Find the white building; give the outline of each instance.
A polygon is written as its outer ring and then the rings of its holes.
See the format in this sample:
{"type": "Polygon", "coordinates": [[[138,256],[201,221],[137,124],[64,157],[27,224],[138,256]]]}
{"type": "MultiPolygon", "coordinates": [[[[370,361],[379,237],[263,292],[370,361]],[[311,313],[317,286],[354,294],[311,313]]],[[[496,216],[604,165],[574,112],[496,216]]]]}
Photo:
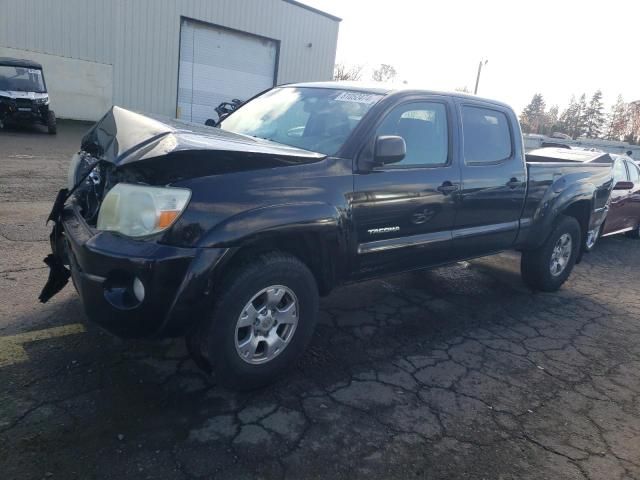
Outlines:
{"type": "Polygon", "coordinates": [[[340,19],[293,0],[0,0],[0,57],[14,57],[34,60],[42,64],[53,107],[59,117],[89,120],[96,120],[113,104],[140,111],[182,118],[200,123],[215,116],[213,108],[221,102],[237,98],[244,100],[265,89],[282,83],[332,79],[340,19]]]}

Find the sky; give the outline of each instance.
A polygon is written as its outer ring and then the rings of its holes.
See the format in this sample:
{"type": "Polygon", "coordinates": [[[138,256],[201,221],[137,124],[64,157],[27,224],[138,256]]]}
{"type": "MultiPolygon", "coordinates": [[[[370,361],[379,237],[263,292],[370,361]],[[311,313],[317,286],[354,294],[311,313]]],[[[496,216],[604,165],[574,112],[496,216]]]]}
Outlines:
{"type": "Polygon", "coordinates": [[[640,0],[564,0],[510,1],[480,0],[303,0],[307,4],[342,18],[339,34],[336,61],[349,65],[365,65],[367,80],[373,68],[382,63],[392,64],[398,72],[398,79],[416,87],[450,91],[465,86],[473,92],[479,60],[489,60],[482,71],[478,95],[507,102],[519,113],[535,93],[543,94],[548,107],[557,103],[561,110],[568,104],[571,95],[586,93],[588,98],[597,89],[603,90],[605,105],[610,106],[621,93],[626,101],[640,100],[640,0]]]}

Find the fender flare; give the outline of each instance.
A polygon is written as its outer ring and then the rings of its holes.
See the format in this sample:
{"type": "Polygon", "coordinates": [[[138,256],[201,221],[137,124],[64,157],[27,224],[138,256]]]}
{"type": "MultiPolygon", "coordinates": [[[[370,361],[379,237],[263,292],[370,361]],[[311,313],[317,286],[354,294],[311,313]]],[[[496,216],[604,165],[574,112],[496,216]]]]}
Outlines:
{"type": "MultiPolygon", "coordinates": [[[[540,203],[533,216],[532,226],[529,232],[527,244],[528,248],[538,248],[544,243],[551,232],[555,223],[560,215],[577,202],[588,201],[589,207],[587,222],[589,222],[593,213],[594,203],[594,197],[597,190],[593,184],[589,183],[575,184],[571,184],[566,188],[558,192],[551,187],[540,203]]],[[[585,236],[587,232],[580,232],[585,236]]]]}

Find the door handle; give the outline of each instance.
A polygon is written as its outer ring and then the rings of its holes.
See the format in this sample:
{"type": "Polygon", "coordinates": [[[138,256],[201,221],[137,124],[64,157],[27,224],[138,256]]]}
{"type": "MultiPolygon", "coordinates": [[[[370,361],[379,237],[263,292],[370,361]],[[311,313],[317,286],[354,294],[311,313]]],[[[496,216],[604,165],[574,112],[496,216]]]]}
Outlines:
{"type": "Polygon", "coordinates": [[[446,195],[455,191],[459,189],[458,185],[456,185],[449,181],[445,181],[441,186],[437,187],[437,190],[443,194],[446,195]]]}
{"type": "Polygon", "coordinates": [[[506,186],[512,189],[514,189],[522,185],[522,182],[516,178],[514,177],[513,176],[506,184],[506,186]]]}

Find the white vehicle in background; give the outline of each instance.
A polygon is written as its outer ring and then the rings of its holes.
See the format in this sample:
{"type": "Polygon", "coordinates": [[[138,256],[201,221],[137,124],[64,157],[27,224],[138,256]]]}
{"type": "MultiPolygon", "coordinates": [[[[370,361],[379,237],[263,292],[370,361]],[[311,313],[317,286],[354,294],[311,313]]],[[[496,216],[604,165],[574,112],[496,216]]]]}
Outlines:
{"type": "Polygon", "coordinates": [[[28,60],[0,57],[0,128],[9,123],[23,125],[41,124],[46,126],[50,134],[55,134],[57,130],[55,112],[49,108],[49,98],[41,64],[28,60]]]}

